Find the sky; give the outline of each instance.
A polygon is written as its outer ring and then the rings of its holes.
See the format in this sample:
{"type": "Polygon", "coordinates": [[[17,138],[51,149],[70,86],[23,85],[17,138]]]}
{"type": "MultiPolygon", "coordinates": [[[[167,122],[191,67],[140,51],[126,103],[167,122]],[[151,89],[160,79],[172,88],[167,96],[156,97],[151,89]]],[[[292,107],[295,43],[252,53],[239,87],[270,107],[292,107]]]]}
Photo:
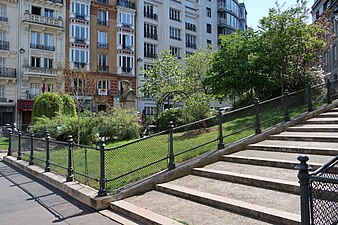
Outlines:
{"type": "MultiPolygon", "coordinates": [[[[238,2],[243,2],[245,3],[248,14],[247,20],[247,24],[250,28],[251,26],[255,30],[259,29],[257,28],[259,21],[262,17],[267,15],[269,11],[269,8],[277,6],[275,4],[276,0],[241,0],[238,2]]],[[[281,4],[285,3],[285,9],[290,6],[296,4],[296,0],[279,0],[277,1],[281,4]]],[[[308,8],[310,8],[314,2],[314,0],[308,0],[308,8]]]]}

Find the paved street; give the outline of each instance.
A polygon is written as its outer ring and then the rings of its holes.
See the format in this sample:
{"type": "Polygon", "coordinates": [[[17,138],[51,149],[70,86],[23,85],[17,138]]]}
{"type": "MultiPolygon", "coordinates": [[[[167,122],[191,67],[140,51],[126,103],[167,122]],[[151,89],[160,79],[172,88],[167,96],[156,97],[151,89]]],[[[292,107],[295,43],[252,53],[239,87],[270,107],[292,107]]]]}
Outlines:
{"type": "Polygon", "coordinates": [[[2,156],[0,152],[0,225],[47,225],[51,224],[66,225],[90,225],[94,224],[107,225],[116,225],[116,223],[93,210],[51,186],[25,173],[7,165],[2,160],[2,156]]]}

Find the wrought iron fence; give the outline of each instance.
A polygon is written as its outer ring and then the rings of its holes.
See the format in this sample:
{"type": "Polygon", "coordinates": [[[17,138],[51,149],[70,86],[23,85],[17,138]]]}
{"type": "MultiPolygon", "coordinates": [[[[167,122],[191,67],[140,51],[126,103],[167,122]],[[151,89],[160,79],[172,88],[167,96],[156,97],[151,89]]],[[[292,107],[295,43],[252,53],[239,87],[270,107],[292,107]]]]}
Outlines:
{"type": "Polygon", "coordinates": [[[299,170],[298,178],[299,178],[301,194],[301,221],[302,225],[317,225],[338,224],[338,156],[337,156],[320,168],[313,172],[308,172],[311,168],[305,163],[310,159],[306,156],[299,156],[298,159],[301,163],[295,168],[299,170]]]}
{"type": "Polygon", "coordinates": [[[77,180],[98,189],[98,195],[102,196],[110,192],[116,192],[125,187],[161,171],[174,169],[180,163],[210,151],[223,148],[228,144],[248,136],[261,133],[265,129],[290,119],[304,112],[312,110],[322,104],[328,104],[338,97],[338,88],[337,81],[333,81],[291,93],[285,92],[282,96],[261,102],[257,98],[254,104],[238,109],[226,112],[219,111],[217,115],[212,117],[177,127],[172,122],[168,123],[168,128],[161,132],[111,148],[106,148],[104,138],[101,138],[100,146],[88,146],[75,144],[71,138],[66,142],[61,142],[51,139],[48,134],[23,134],[19,132],[14,134],[10,132],[9,139],[8,154],[40,166],[47,171],[51,170],[65,176],[67,181],[77,180]]]}

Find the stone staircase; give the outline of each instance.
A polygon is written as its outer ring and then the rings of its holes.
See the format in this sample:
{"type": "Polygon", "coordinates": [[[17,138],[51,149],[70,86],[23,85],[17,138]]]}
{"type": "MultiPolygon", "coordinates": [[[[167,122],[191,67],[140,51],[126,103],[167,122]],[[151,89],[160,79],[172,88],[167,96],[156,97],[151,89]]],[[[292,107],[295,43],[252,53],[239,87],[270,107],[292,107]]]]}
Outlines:
{"type": "Polygon", "coordinates": [[[201,168],[195,168],[190,175],[165,183],[156,185],[156,189],[141,195],[110,203],[112,209],[101,212],[123,224],[206,224],[210,225],[239,224],[300,224],[300,207],[299,186],[297,176],[298,172],[293,168],[298,164],[297,157],[301,154],[306,154],[310,159],[309,163],[314,169],[318,168],[338,154],[338,107],[328,112],[320,114],[318,117],[310,119],[299,125],[287,128],[285,132],[269,136],[266,140],[250,145],[243,151],[228,155],[224,155],[220,161],[201,168]],[[134,221],[133,222],[116,219],[116,215],[123,215],[134,221]]]}

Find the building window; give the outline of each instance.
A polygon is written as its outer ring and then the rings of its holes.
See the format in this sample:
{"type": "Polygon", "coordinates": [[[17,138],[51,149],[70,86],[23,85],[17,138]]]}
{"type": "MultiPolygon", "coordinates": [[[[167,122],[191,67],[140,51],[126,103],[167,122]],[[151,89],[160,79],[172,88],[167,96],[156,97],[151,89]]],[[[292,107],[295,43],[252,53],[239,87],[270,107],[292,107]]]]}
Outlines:
{"type": "Polygon", "coordinates": [[[0,101],[4,102],[6,98],[5,97],[5,85],[0,85],[0,101]]]}
{"type": "Polygon", "coordinates": [[[119,37],[119,44],[123,46],[121,47],[126,50],[131,50],[131,49],[133,46],[133,36],[128,34],[121,34],[120,32],[119,37]]]}
{"type": "Polygon", "coordinates": [[[74,37],[76,43],[84,43],[87,39],[88,41],[88,31],[85,26],[72,25],[72,27],[71,36],[74,37]]]}
{"type": "Polygon", "coordinates": [[[212,46],[212,41],[211,40],[207,40],[207,45],[210,49],[212,46]]]}
{"type": "Polygon", "coordinates": [[[54,35],[52,34],[45,33],[44,36],[44,45],[50,47],[54,47],[54,35]]]}
{"type": "Polygon", "coordinates": [[[44,15],[45,17],[54,18],[54,10],[50,9],[45,9],[44,11],[44,15]]]}
{"type": "Polygon", "coordinates": [[[8,20],[7,13],[7,5],[3,4],[0,4],[0,20],[2,21],[6,21],[8,20]]]}
{"type": "Polygon", "coordinates": [[[125,27],[130,27],[134,25],[134,15],[133,15],[129,13],[119,13],[119,22],[125,27]]]}
{"type": "MultiPolygon", "coordinates": [[[[144,64],[143,69],[146,70],[150,69],[154,67],[152,64],[144,64]]],[[[145,78],[148,76],[145,74],[143,74],[144,78],[145,78]]]]}
{"type": "Polygon", "coordinates": [[[144,44],[144,57],[151,58],[155,58],[157,57],[156,52],[156,46],[155,44],[145,43],[144,44]]]}
{"type": "Polygon", "coordinates": [[[158,40],[157,27],[156,25],[149,24],[145,23],[144,26],[144,37],[147,38],[151,39],[158,40]]]}
{"type": "Polygon", "coordinates": [[[52,69],[53,67],[53,59],[49,58],[44,58],[44,68],[52,69]]]}
{"type": "Polygon", "coordinates": [[[172,8],[170,8],[169,11],[169,18],[172,20],[178,21],[180,22],[181,20],[180,15],[180,11],[172,8]]]}
{"type": "Polygon", "coordinates": [[[30,83],[30,96],[29,96],[31,99],[40,94],[41,92],[41,87],[40,83],[30,83]]]}
{"type": "Polygon", "coordinates": [[[211,24],[206,24],[206,27],[207,33],[211,34],[212,33],[212,29],[211,24]]]}
{"type": "Polygon", "coordinates": [[[207,17],[210,17],[211,19],[211,8],[207,7],[206,6],[206,11],[207,17]]]}
{"type": "Polygon", "coordinates": [[[129,56],[119,56],[119,67],[123,68],[122,69],[122,73],[124,74],[131,73],[133,68],[133,57],[129,56]]]}
{"type": "Polygon", "coordinates": [[[197,49],[196,40],[196,36],[188,34],[186,34],[186,47],[190,48],[197,49]]]}
{"type": "Polygon", "coordinates": [[[72,94],[79,95],[84,95],[86,90],[86,81],[83,79],[77,78],[75,78],[71,80],[71,90],[72,94]]]}
{"type": "Polygon", "coordinates": [[[41,58],[39,57],[33,57],[32,55],[31,60],[31,67],[40,67],[41,58]]]}
{"type": "Polygon", "coordinates": [[[144,110],[146,115],[153,115],[155,111],[155,107],[145,107],[144,110]]]}
{"type": "Polygon", "coordinates": [[[98,47],[101,48],[108,48],[107,39],[107,33],[105,32],[98,31],[98,47]]]}
{"type": "Polygon", "coordinates": [[[31,14],[36,15],[42,16],[41,15],[41,7],[33,6],[30,8],[32,9],[31,14]]]}
{"type": "Polygon", "coordinates": [[[97,81],[97,91],[98,95],[108,95],[109,91],[109,81],[105,80],[101,80],[97,81]]]}
{"type": "Polygon", "coordinates": [[[186,30],[188,30],[196,32],[196,25],[188,22],[186,22],[185,25],[186,30]]]}
{"type": "Polygon", "coordinates": [[[170,38],[173,39],[177,40],[181,40],[180,34],[180,32],[181,34],[180,29],[172,27],[170,27],[170,38]]]}
{"type": "Polygon", "coordinates": [[[106,72],[108,71],[107,60],[107,55],[105,54],[99,54],[98,57],[98,71],[101,72],[106,72]]]}
{"type": "Polygon", "coordinates": [[[40,33],[36,32],[33,32],[32,30],[31,35],[31,43],[33,44],[40,45],[41,41],[40,40],[40,33]]]}
{"type": "Polygon", "coordinates": [[[108,26],[108,12],[102,10],[98,10],[98,23],[99,25],[108,26]]]}
{"type": "Polygon", "coordinates": [[[144,4],[144,15],[146,18],[155,19],[153,20],[158,20],[158,16],[157,15],[154,11],[155,7],[152,5],[146,2],[144,4]]]}
{"type": "Polygon", "coordinates": [[[177,47],[171,46],[170,47],[170,53],[174,56],[175,56],[180,59],[181,57],[181,49],[177,47]]]}
{"type": "Polygon", "coordinates": [[[86,5],[82,3],[76,2],[75,4],[75,8],[73,5],[73,9],[72,12],[75,13],[76,18],[84,19],[88,14],[88,5],[86,8],[86,5]]]}
{"type": "Polygon", "coordinates": [[[4,57],[0,57],[0,68],[6,67],[5,66],[5,58],[4,57]]]}

